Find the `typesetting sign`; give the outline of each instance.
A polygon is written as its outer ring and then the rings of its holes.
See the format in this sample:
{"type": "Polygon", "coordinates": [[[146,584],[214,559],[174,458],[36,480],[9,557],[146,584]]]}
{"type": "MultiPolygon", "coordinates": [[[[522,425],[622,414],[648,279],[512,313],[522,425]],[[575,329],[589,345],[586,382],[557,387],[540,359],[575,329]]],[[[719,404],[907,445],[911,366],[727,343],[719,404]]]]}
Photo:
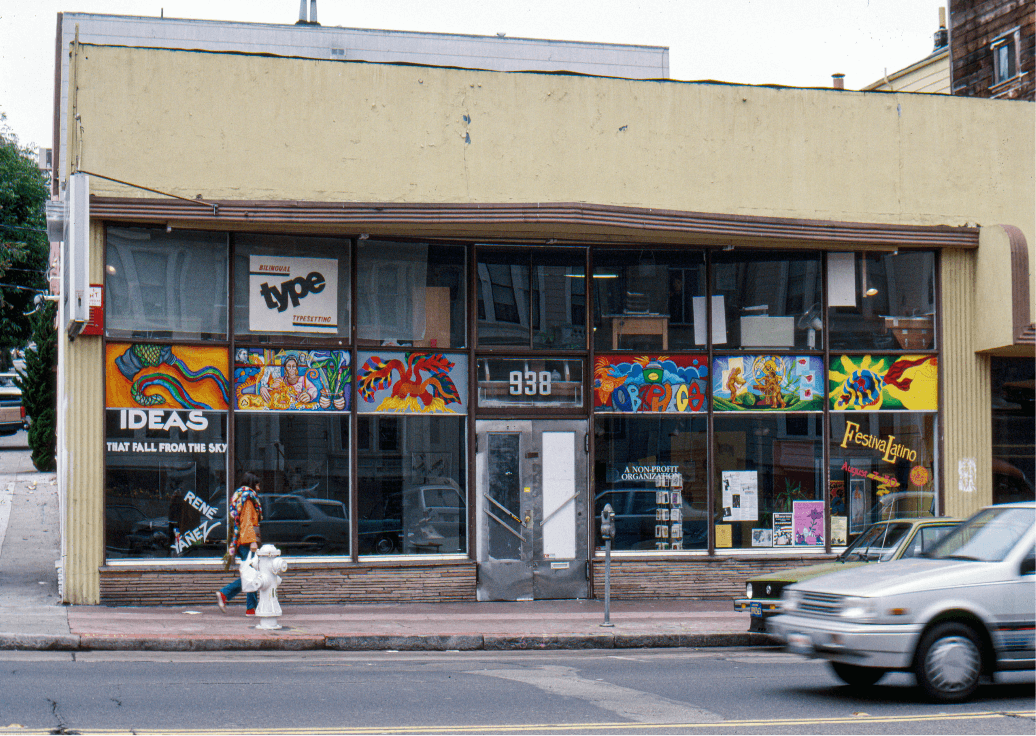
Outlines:
{"type": "Polygon", "coordinates": [[[336,259],[251,255],[249,263],[249,329],[254,332],[311,332],[337,335],[338,263],[336,259]]]}

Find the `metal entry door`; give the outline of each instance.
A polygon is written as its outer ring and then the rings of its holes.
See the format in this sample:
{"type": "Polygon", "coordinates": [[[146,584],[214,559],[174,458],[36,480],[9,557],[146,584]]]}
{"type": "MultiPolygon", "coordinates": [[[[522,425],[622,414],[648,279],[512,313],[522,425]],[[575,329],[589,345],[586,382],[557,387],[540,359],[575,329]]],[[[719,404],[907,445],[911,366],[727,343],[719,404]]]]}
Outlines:
{"type": "Polygon", "coordinates": [[[585,599],[588,591],[587,481],[586,422],[566,420],[486,421],[476,422],[477,444],[476,458],[477,500],[478,600],[585,599]]]}

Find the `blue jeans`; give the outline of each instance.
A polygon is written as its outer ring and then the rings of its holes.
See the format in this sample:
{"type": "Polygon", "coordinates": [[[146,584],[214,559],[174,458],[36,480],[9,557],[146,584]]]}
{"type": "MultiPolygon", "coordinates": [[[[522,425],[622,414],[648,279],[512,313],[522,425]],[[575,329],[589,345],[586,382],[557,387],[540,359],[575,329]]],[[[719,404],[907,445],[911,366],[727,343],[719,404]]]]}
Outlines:
{"type": "MultiPolygon", "coordinates": [[[[233,581],[220,590],[222,593],[228,602],[241,592],[242,588],[241,579],[239,575],[233,581]]],[[[255,592],[250,592],[246,594],[246,610],[254,610],[258,602],[258,594],[255,592]]],[[[246,559],[249,553],[249,546],[245,545],[237,550],[237,556],[242,560],[246,559]]]]}

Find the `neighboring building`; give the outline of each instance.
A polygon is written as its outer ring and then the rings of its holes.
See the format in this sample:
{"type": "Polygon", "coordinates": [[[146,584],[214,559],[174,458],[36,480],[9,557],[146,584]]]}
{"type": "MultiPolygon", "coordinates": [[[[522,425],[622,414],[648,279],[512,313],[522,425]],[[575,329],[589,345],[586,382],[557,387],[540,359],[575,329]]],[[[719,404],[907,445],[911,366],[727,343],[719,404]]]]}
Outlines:
{"type": "Polygon", "coordinates": [[[75,43],[69,49],[72,133],[58,178],[90,183],[89,282],[98,286],[92,329],[60,342],[59,480],[63,496],[63,598],[74,603],[208,603],[220,582],[227,493],[243,470],[261,475],[267,538],[295,557],[282,598],[299,602],[510,599],[600,596],[603,565],[597,518],[606,503],[618,514],[611,580],[615,597],[733,597],[752,573],[827,555],[859,532],[874,507],[962,516],[992,500],[990,355],[1033,355],[1028,265],[1036,233],[1030,192],[1035,160],[1032,105],[934,95],[880,94],[470,69],[75,43]]]}
{"type": "Polygon", "coordinates": [[[925,58],[898,71],[885,75],[882,79],[863,87],[861,91],[904,92],[915,92],[949,94],[950,90],[950,70],[948,36],[945,19],[945,8],[939,8],[939,28],[934,35],[934,48],[932,53],[925,58]]]}
{"type": "Polygon", "coordinates": [[[950,43],[952,95],[1033,101],[1036,88],[1036,7],[1031,0],[950,0],[950,43]]]}

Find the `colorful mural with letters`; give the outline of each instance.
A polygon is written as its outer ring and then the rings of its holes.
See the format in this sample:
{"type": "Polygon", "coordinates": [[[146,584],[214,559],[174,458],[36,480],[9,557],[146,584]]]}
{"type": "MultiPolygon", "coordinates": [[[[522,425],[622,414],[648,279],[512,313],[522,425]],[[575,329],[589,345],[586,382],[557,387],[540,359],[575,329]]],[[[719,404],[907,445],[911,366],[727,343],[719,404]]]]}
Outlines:
{"type": "Polygon", "coordinates": [[[359,398],[358,411],[433,414],[453,414],[466,412],[467,360],[465,356],[430,352],[401,352],[397,353],[360,351],[358,357],[357,385],[359,398]]]}
{"type": "Polygon", "coordinates": [[[833,410],[844,411],[910,410],[919,411],[936,411],[938,407],[938,369],[936,356],[910,355],[847,356],[843,355],[832,359],[828,380],[829,399],[833,410]]]}
{"type": "Polygon", "coordinates": [[[595,410],[600,411],[664,413],[701,412],[706,410],[708,360],[706,355],[687,355],[683,356],[598,356],[595,362],[593,392],[595,410]]]}
{"type": "Polygon", "coordinates": [[[818,356],[743,355],[745,356],[717,356],[713,362],[713,407],[715,411],[818,411],[823,409],[822,385],[823,377],[823,359],[818,356]]]}
{"type": "Polygon", "coordinates": [[[234,379],[237,408],[242,411],[318,411],[335,412],[348,411],[350,407],[351,387],[350,353],[345,351],[247,348],[235,351],[234,379]]]}
{"type": "Polygon", "coordinates": [[[138,408],[208,410],[227,410],[229,402],[228,357],[226,348],[136,343],[108,343],[105,348],[106,404],[107,408],[138,408]]]}

